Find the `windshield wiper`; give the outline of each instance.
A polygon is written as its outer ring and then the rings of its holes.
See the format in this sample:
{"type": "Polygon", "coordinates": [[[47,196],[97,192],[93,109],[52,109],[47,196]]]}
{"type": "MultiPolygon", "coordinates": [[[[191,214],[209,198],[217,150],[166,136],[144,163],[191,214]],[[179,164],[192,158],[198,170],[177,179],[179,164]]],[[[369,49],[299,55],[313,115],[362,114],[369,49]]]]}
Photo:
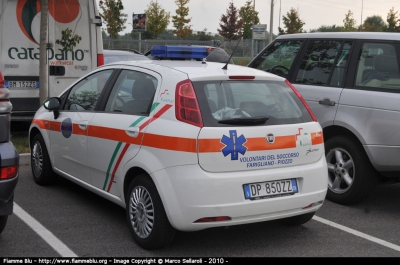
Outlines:
{"type": "Polygon", "coordinates": [[[269,118],[264,116],[260,116],[256,117],[240,118],[227,119],[218,121],[218,123],[227,124],[234,124],[241,125],[239,124],[246,125],[261,125],[265,123],[269,118]]]}

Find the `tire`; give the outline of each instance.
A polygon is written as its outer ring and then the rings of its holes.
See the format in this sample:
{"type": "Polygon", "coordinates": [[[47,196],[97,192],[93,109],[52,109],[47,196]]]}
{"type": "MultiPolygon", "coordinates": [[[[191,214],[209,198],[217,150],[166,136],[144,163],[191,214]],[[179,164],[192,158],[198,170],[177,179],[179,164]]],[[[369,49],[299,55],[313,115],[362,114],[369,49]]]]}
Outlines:
{"type": "Polygon", "coordinates": [[[149,176],[145,174],[140,174],[130,184],[126,198],[127,198],[126,209],[126,215],[130,231],[137,244],[143,248],[149,250],[162,248],[170,244],[175,237],[176,231],[170,224],[160,197],[154,184],[149,176]],[[148,225],[146,229],[141,229],[146,221],[148,225]],[[147,205],[143,204],[144,199],[147,205]]]}
{"type": "Polygon", "coordinates": [[[0,216],[0,234],[2,233],[6,225],[8,217],[8,215],[4,215],[6,216],[0,216]]]}
{"type": "Polygon", "coordinates": [[[40,185],[47,185],[55,182],[57,177],[53,170],[45,143],[41,134],[36,134],[33,139],[31,145],[31,164],[32,174],[35,182],[40,185]]]}
{"type": "Polygon", "coordinates": [[[311,220],[315,213],[316,212],[310,212],[312,213],[308,213],[296,216],[286,218],[278,220],[279,223],[289,226],[298,226],[306,223],[311,220]]]}
{"type": "Polygon", "coordinates": [[[336,136],[326,141],[325,146],[325,151],[328,168],[328,184],[327,199],[338,204],[348,205],[360,202],[367,197],[378,183],[378,174],[372,165],[364,149],[355,138],[344,136],[336,136]]]}

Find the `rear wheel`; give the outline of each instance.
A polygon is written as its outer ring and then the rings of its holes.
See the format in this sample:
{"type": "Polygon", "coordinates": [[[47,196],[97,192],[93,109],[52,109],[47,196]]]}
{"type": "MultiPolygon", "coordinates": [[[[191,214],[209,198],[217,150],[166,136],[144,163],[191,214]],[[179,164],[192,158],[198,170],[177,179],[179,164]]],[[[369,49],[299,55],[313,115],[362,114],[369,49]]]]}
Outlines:
{"type": "Polygon", "coordinates": [[[134,179],[130,185],[128,190],[127,197],[126,215],[131,233],[138,245],[146,249],[156,249],[164,247],[171,243],[175,237],[176,231],[171,225],[167,217],[160,197],[154,184],[148,175],[144,174],[141,174],[134,179]]]}
{"type": "Polygon", "coordinates": [[[34,179],[37,184],[42,185],[46,185],[52,183],[56,180],[56,174],[53,172],[52,167],[50,160],[45,143],[41,134],[36,134],[33,139],[31,145],[31,167],[34,179]]]}
{"type": "Polygon", "coordinates": [[[355,139],[345,136],[336,136],[326,141],[325,146],[326,158],[328,166],[328,187],[327,198],[331,201],[341,204],[350,204],[359,202],[366,198],[377,184],[378,180],[378,174],[371,164],[367,155],[364,149],[355,139]]]}
{"type": "Polygon", "coordinates": [[[6,225],[8,217],[8,215],[4,215],[6,216],[0,216],[0,234],[2,233],[6,225]]]}
{"type": "Polygon", "coordinates": [[[298,226],[306,223],[310,220],[311,220],[315,213],[316,212],[310,212],[312,213],[308,213],[296,216],[286,218],[278,220],[279,223],[289,226],[298,226]]]}

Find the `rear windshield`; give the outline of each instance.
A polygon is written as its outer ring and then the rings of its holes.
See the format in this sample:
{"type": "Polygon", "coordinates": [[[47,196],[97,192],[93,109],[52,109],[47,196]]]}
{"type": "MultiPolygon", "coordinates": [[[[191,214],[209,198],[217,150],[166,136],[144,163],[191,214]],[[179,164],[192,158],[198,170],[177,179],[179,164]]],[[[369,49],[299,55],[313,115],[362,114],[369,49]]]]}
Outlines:
{"type": "Polygon", "coordinates": [[[259,126],[285,124],[294,124],[298,123],[311,122],[312,118],[300,100],[289,86],[284,81],[257,81],[242,80],[238,81],[209,81],[193,82],[202,115],[204,126],[211,127],[245,126],[254,125],[259,126]],[[264,120],[267,118],[265,122],[250,123],[245,121],[257,120],[264,120]],[[239,120],[243,123],[234,123],[239,120]]]}

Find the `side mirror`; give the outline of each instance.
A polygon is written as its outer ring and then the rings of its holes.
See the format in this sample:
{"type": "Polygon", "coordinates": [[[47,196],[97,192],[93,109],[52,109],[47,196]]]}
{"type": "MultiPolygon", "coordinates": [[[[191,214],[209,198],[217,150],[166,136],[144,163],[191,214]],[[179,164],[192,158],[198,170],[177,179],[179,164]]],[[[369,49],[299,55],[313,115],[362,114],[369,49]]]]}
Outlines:
{"type": "Polygon", "coordinates": [[[60,99],[56,97],[52,97],[45,100],[43,104],[44,108],[50,111],[53,111],[54,113],[54,118],[57,119],[59,115],[60,101],[60,99]]]}

